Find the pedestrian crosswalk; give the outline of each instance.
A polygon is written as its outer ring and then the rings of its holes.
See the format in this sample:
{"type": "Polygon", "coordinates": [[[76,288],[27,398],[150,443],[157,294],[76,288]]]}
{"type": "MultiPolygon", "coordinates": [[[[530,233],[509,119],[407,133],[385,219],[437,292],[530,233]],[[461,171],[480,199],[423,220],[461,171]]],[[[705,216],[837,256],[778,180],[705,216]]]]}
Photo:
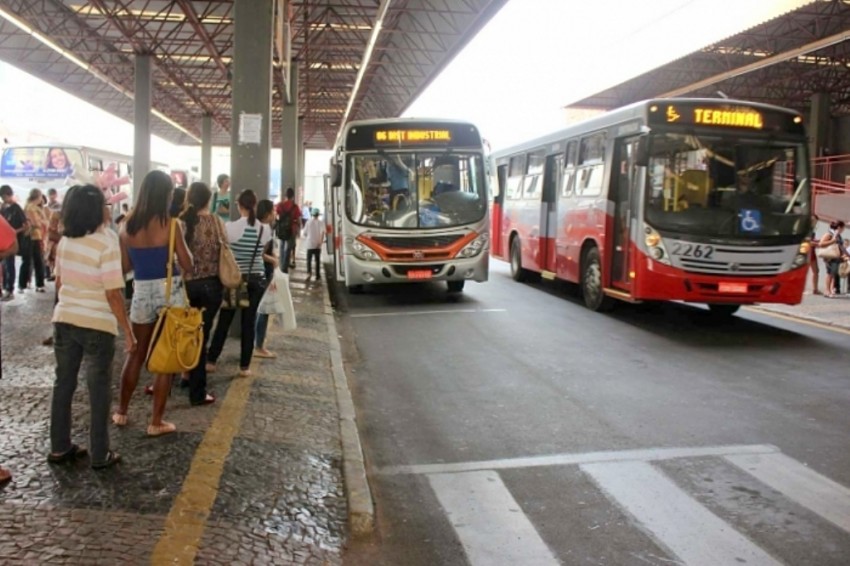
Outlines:
{"type": "MultiPolygon", "coordinates": [[[[467,563],[473,565],[551,565],[574,562],[559,555],[541,536],[531,514],[524,510],[501,475],[528,467],[567,466],[579,472],[630,525],[668,555],[651,562],[700,566],[850,563],[850,489],[786,455],[770,445],[639,450],[560,455],[533,458],[386,468],[381,473],[424,475],[463,548],[467,563]],[[670,473],[673,463],[707,468],[695,475],[704,476],[724,465],[735,478],[734,484],[764,486],[752,491],[768,502],[762,509],[777,509],[785,505],[800,510],[783,515],[781,528],[767,528],[772,518],[754,520],[757,527],[739,524],[750,509],[730,512],[712,501],[713,490],[700,490],[670,473]],[[806,539],[825,547],[812,554],[787,542],[770,543],[769,536],[782,537],[783,530],[808,534],[806,539]],[[829,531],[829,545],[810,537],[815,531],[829,531]],[[784,497],[784,505],[774,501],[784,497]]],[[[582,544],[581,537],[594,536],[589,528],[573,544],[582,544]]],[[[570,498],[569,493],[552,493],[552,498],[570,498]]]]}

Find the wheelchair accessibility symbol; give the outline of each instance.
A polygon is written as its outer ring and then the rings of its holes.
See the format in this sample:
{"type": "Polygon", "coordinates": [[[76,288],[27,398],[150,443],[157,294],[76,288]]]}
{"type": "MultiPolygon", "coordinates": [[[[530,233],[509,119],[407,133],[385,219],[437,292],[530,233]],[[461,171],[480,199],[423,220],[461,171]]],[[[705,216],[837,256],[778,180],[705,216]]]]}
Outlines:
{"type": "Polygon", "coordinates": [[[762,229],[762,220],[761,211],[757,209],[742,209],[739,211],[740,227],[741,232],[750,233],[760,233],[762,229]]]}

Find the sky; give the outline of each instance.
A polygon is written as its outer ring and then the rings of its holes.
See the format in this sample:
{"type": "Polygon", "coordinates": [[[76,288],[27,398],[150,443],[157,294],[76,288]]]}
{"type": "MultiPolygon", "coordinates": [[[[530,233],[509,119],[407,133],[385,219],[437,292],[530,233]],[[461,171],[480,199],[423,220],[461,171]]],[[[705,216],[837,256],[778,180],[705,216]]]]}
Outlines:
{"type": "MultiPolygon", "coordinates": [[[[462,119],[475,123],[494,151],[564,127],[568,122],[567,105],[804,4],[811,0],[509,0],[407,110],[404,115],[462,119]]],[[[133,125],[0,61],[0,135],[16,142],[55,140],[92,146],[121,153],[133,153],[133,125]]],[[[151,149],[152,159],[179,169],[200,162],[200,148],[178,147],[154,136],[151,149]]],[[[324,174],[329,153],[308,151],[305,174],[324,174]]],[[[213,153],[213,172],[225,171],[230,166],[227,148],[216,148],[213,153]]],[[[272,163],[280,163],[279,157],[273,156],[272,163]]]]}

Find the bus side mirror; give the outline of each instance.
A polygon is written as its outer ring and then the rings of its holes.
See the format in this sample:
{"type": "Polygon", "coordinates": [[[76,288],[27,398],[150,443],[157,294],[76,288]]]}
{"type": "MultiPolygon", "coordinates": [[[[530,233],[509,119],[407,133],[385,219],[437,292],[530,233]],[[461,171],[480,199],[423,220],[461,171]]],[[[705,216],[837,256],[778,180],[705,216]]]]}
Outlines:
{"type": "Polygon", "coordinates": [[[342,169],[341,165],[337,162],[333,162],[331,165],[330,177],[331,177],[331,187],[337,187],[341,186],[342,182],[342,169]]]}
{"type": "Polygon", "coordinates": [[[647,166],[649,162],[649,135],[643,135],[637,139],[635,158],[635,164],[638,166],[647,166]]]}

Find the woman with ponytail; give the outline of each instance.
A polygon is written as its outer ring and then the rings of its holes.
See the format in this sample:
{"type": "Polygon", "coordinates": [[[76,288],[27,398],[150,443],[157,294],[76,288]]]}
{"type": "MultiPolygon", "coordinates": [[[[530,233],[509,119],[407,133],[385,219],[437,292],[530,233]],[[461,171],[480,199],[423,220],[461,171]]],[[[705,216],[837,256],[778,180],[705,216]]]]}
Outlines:
{"type": "Polygon", "coordinates": [[[215,402],[215,397],[207,392],[206,358],[208,344],[213,322],[222,302],[223,294],[223,287],[219,278],[219,262],[221,243],[225,238],[225,228],[223,222],[215,215],[210,213],[209,206],[212,194],[210,189],[204,182],[194,182],[189,187],[181,218],[187,246],[194,257],[194,266],[192,271],[184,275],[187,293],[191,306],[203,309],[203,344],[198,365],[189,372],[189,398],[191,405],[203,405],[215,402]]]}
{"type": "MultiPolygon", "coordinates": [[[[237,201],[240,218],[226,225],[226,236],[243,276],[247,280],[248,304],[241,309],[241,346],[238,376],[247,377],[251,375],[250,368],[254,345],[257,309],[261,298],[267,284],[263,264],[263,248],[271,239],[271,228],[256,218],[257,197],[253,191],[245,190],[240,193],[237,201]]],[[[216,362],[221,354],[237,305],[232,305],[232,308],[222,307],[210,347],[206,371],[214,371],[216,362]]]]}

